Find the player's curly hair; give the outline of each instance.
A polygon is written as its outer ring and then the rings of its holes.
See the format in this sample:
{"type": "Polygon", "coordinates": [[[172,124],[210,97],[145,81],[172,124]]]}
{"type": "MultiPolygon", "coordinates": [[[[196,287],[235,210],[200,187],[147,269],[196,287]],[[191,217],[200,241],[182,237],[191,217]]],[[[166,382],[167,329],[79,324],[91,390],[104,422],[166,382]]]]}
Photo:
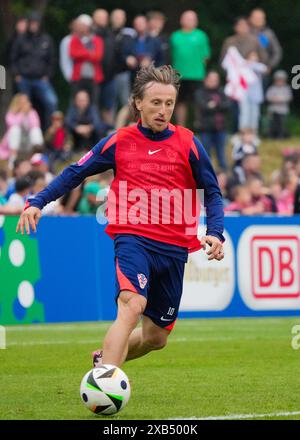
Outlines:
{"type": "Polygon", "coordinates": [[[140,116],[140,113],[136,106],[135,100],[143,98],[146,87],[151,83],[155,82],[168,85],[173,85],[177,92],[177,95],[180,87],[180,73],[174,69],[173,69],[171,65],[164,65],[156,68],[152,62],[148,67],[144,67],[139,70],[136,75],[133,86],[131,95],[129,101],[130,109],[136,119],[140,116]]]}

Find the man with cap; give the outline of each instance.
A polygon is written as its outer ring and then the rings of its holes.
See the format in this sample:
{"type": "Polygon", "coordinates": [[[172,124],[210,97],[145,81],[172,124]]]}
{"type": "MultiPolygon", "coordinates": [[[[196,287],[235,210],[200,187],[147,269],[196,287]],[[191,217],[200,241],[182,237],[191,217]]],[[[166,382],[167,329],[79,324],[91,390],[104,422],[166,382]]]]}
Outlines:
{"type": "Polygon", "coordinates": [[[52,114],[57,108],[57,96],[50,82],[50,78],[54,73],[55,63],[54,46],[52,38],[41,30],[41,17],[38,13],[34,12],[28,16],[28,28],[25,33],[17,37],[12,46],[11,51],[11,69],[15,79],[18,92],[24,93],[28,95],[30,99],[34,98],[41,112],[41,117],[43,128],[47,128],[50,124],[52,114]]]}
{"type": "Polygon", "coordinates": [[[38,171],[44,174],[46,182],[46,184],[48,184],[54,179],[54,175],[49,171],[49,161],[48,157],[44,154],[40,153],[36,153],[31,157],[30,161],[32,168],[32,170],[38,171]]]}

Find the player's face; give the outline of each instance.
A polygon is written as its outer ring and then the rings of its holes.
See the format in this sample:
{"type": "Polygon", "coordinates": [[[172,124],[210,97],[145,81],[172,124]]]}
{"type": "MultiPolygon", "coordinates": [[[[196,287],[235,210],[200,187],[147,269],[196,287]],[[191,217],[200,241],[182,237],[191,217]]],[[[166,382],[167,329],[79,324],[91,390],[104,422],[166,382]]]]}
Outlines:
{"type": "Polygon", "coordinates": [[[149,84],[145,91],[142,99],[137,99],[136,102],[137,109],[140,111],[142,124],[143,126],[151,129],[155,132],[160,132],[167,128],[172,116],[176,102],[177,92],[174,86],[170,84],[168,85],[154,82],[149,84]]]}

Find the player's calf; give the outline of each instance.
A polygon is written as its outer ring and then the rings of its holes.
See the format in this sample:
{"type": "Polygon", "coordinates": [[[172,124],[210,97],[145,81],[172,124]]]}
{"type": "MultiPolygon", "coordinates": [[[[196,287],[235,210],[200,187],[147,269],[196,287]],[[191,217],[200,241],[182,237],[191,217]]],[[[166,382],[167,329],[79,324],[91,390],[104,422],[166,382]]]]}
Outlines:
{"type": "Polygon", "coordinates": [[[164,349],[163,348],[167,345],[167,335],[163,334],[158,334],[154,335],[147,335],[147,337],[143,339],[143,341],[144,345],[148,346],[151,351],[164,349]]]}
{"type": "Polygon", "coordinates": [[[143,319],[143,327],[142,338],[144,347],[148,349],[149,351],[162,349],[166,346],[168,337],[171,332],[164,328],[160,327],[153,322],[149,317],[145,316],[143,319]]]}

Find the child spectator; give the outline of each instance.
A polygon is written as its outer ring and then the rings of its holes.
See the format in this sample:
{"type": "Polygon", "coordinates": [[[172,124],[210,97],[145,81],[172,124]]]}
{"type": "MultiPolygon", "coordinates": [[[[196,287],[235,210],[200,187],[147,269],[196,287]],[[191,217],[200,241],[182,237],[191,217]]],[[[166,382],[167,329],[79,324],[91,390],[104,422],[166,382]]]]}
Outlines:
{"type": "Polygon", "coordinates": [[[219,186],[223,197],[223,202],[225,208],[230,202],[230,201],[227,194],[227,190],[228,178],[227,174],[222,171],[218,171],[216,174],[218,181],[219,186]]]}
{"type": "Polygon", "coordinates": [[[64,116],[62,112],[57,111],[53,113],[52,118],[52,122],[45,135],[46,146],[47,146],[49,153],[49,158],[51,163],[56,161],[63,162],[69,159],[71,154],[72,144],[71,137],[68,132],[64,126],[64,116]]]}
{"type": "Polygon", "coordinates": [[[270,138],[275,139],[283,139],[288,137],[289,135],[287,127],[287,117],[290,111],[289,105],[293,98],[291,87],[287,84],[288,76],[286,72],[282,70],[274,72],[273,83],[268,89],[266,93],[266,99],[269,104],[268,111],[270,119],[269,134],[270,138]]]}
{"type": "Polygon", "coordinates": [[[52,180],[53,180],[54,176],[49,170],[49,160],[47,156],[43,154],[39,153],[35,153],[31,158],[30,161],[32,168],[32,170],[37,171],[38,171],[44,174],[46,181],[47,186],[52,180]]]}
{"type": "Polygon", "coordinates": [[[271,174],[271,183],[279,183],[283,186],[284,186],[287,179],[290,175],[296,173],[300,178],[300,173],[297,156],[293,153],[288,153],[290,154],[284,155],[282,165],[280,169],[274,170],[271,174]]]}
{"type": "Polygon", "coordinates": [[[242,161],[245,156],[250,154],[254,155],[258,154],[258,148],[260,144],[260,140],[257,136],[254,130],[250,128],[246,128],[241,130],[240,134],[233,136],[232,140],[232,144],[233,148],[232,151],[233,167],[241,166],[242,161]]]}
{"type": "MultiPolygon", "coordinates": [[[[36,170],[33,170],[27,174],[30,178],[32,183],[31,190],[31,197],[32,197],[44,189],[47,185],[47,183],[45,175],[43,172],[36,170]]],[[[42,211],[42,215],[48,215],[46,216],[52,215],[56,215],[60,214],[63,210],[59,200],[56,200],[51,202],[44,207],[42,211]]]]}
{"type": "Polygon", "coordinates": [[[239,120],[239,129],[242,130],[249,127],[250,128],[257,132],[259,127],[260,115],[260,107],[264,100],[263,83],[263,76],[268,70],[267,66],[259,61],[259,56],[257,52],[251,51],[247,57],[247,61],[248,67],[252,70],[256,77],[255,81],[250,83],[246,91],[242,100],[240,101],[239,106],[240,113],[239,120]]]}
{"type": "Polygon", "coordinates": [[[251,177],[247,182],[247,186],[251,195],[251,199],[253,204],[258,207],[261,206],[261,213],[269,213],[276,212],[276,206],[273,198],[267,195],[267,191],[263,184],[262,180],[256,177],[251,177]]]}
{"type": "Polygon", "coordinates": [[[224,208],[225,213],[229,213],[234,212],[243,215],[254,215],[262,212],[262,206],[256,206],[252,201],[251,194],[247,186],[248,185],[237,185],[232,189],[233,202],[224,208]]]}
{"type": "Polygon", "coordinates": [[[210,71],[205,79],[203,89],[196,90],[196,104],[199,108],[199,120],[197,124],[200,131],[200,135],[204,146],[210,156],[213,148],[216,151],[219,166],[222,171],[227,171],[227,164],[225,152],[226,140],[226,113],[228,112],[230,105],[230,101],[225,95],[222,88],[220,86],[220,77],[217,71],[210,71]]]}
{"type": "Polygon", "coordinates": [[[13,176],[8,179],[8,186],[6,196],[8,200],[9,196],[15,192],[15,188],[16,180],[19,178],[24,176],[30,172],[32,168],[30,161],[26,158],[20,157],[15,160],[13,164],[12,175],[13,176]]]}
{"type": "Polygon", "coordinates": [[[32,108],[31,103],[27,95],[19,93],[14,96],[11,102],[6,115],[6,120],[7,130],[0,145],[0,159],[4,160],[9,159],[13,161],[16,157],[18,153],[31,151],[34,145],[43,145],[43,137],[40,125],[39,117],[36,111],[32,108]]]}
{"type": "Polygon", "coordinates": [[[31,192],[32,186],[32,179],[27,175],[17,179],[15,185],[15,192],[9,198],[7,202],[4,206],[0,206],[0,215],[20,215],[24,208],[26,199],[31,192]]]}
{"type": "Polygon", "coordinates": [[[295,172],[290,172],[283,180],[282,191],[280,195],[277,200],[278,213],[289,216],[293,215],[294,211],[295,195],[297,190],[298,182],[298,177],[295,172]]]}
{"type": "Polygon", "coordinates": [[[69,108],[65,120],[65,124],[67,128],[72,135],[74,140],[74,150],[77,151],[89,150],[93,145],[97,143],[100,138],[105,134],[107,127],[101,120],[95,106],[91,104],[89,95],[86,91],[82,90],[77,92],[74,99],[74,103],[69,108]]]}
{"type": "Polygon", "coordinates": [[[259,154],[247,154],[242,160],[241,166],[235,166],[232,175],[228,177],[227,189],[227,193],[230,200],[233,200],[232,189],[237,185],[245,185],[249,178],[256,177],[263,180],[260,170],[261,170],[261,160],[259,154]]]}

